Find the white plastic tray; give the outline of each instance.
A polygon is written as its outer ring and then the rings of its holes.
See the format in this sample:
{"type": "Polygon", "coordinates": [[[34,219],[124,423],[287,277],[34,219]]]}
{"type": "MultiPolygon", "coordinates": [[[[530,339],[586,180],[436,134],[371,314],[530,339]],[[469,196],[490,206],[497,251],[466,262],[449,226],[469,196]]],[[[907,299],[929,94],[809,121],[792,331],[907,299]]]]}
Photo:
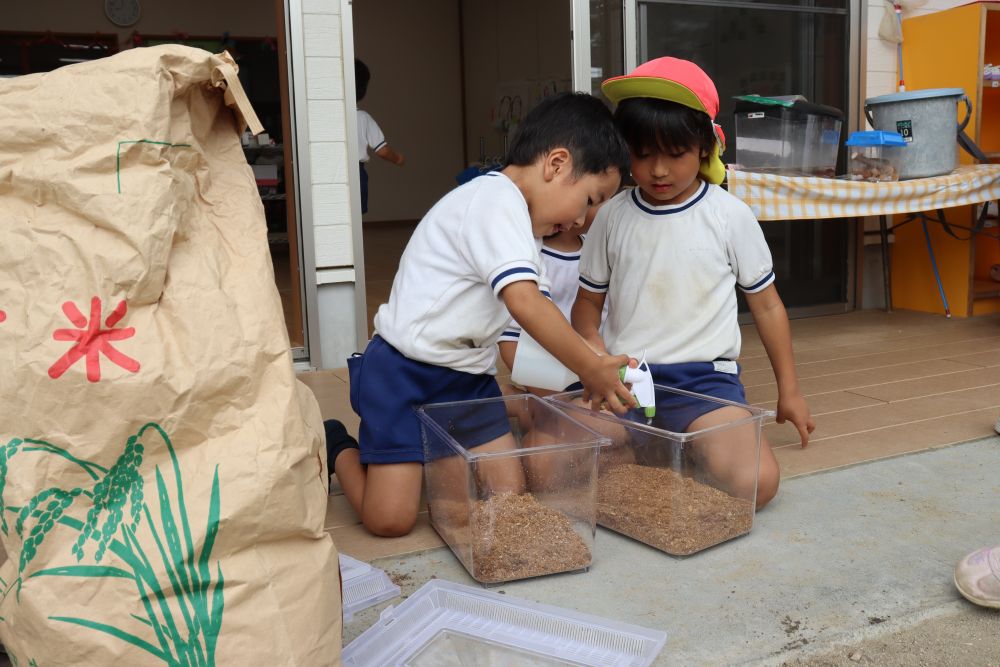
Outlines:
{"type": "Polygon", "coordinates": [[[350,621],[355,613],[386,600],[399,596],[402,590],[395,585],[384,571],[340,553],[339,557],[343,592],[343,618],[345,623],[350,621]]]}
{"type": "Polygon", "coordinates": [[[424,667],[503,667],[552,666],[649,667],[666,642],[666,633],[548,605],[541,604],[441,580],[431,580],[398,606],[386,608],[376,623],[344,648],[342,659],[345,666],[424,667]]]}

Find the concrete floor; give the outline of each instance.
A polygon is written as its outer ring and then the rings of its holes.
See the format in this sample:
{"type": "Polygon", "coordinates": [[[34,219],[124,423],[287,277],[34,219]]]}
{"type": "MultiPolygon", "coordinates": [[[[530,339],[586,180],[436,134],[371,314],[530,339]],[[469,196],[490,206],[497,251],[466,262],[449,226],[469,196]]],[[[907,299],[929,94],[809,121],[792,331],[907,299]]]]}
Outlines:
{"type": "MultiPolygon", "coordinates": [[[[599,528],[591,571],[511,583],[496,588],[504,593],[667,631],[668,640],[655,665],[731,665],[948,664],[977,665],[1000,664],[995,636],[1000,636],[1000,613],[985,612],[961,600],[952,583],[953,566],[966,553],[984,544],[1000,542],[1000,437],[785,480],[778,499],[758,515],[752,534],[685,559],[672,558],[640,543],[599,528]],[[975,650],[977,636],[985,650],[975,650]]],[[[433,577],[475,585],[448,549],[375,560],[373,564],[386,569],[408,595],[433,577]]],[[[381,610],[398,599],[358,614],[345,628],[345,645],[370,625],[381,610]]]]}

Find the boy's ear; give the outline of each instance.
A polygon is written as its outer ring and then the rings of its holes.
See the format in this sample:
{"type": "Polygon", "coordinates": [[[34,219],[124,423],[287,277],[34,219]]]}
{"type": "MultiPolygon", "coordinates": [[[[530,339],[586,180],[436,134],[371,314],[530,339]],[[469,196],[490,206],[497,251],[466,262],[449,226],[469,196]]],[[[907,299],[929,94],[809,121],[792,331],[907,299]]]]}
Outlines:
{"type": "Polygon", "coordinates": [[[564,173],[568,173],[573,170],[572,156],[568,149],[560,146],[549,151],[543,158],[543,176],[546,181],[551,181],[557,174],[564,173]]]}

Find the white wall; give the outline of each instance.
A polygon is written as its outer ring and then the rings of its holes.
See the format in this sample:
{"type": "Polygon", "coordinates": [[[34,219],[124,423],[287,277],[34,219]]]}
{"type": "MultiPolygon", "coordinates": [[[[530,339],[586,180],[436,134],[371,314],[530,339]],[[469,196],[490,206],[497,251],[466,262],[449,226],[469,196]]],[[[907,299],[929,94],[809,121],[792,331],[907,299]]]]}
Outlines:
{"type": "Polygon", "coordinates": [[[316,268],[352,267],[354,263],[347,167],[348,163],[342,39],[339,0],[303,0],[302,22],[305,60],[306,88],[304,96],[297,90],[295,104],[306,103],[308,115],[310,190],[316,268]]]}
{"type": "Polygon", "coordinates": [[[557,82],[559,90],[570,90],[572,75],[571,11],[569,0],[461,0],[462,10],[465,68],[464,75],[467,142],[467,162],[478,161],[480,136],[485,139],[487,156],[501,155],[503,151],[503,133],[493,125],[493,113],[498,97],[498,85],[516,82],[536,82],[523,87],[523,113],[527,112],[543,83],[557,82]]]}
{"type": "Polygon", "coordinates": [[[456,186],[455,175],[465,167],[463,153],[459,3],[454,0],[354,0],[352,4],[355,55],[369,65],[372,77],[367,96],[357,105],[372,114],[382,129],[390,146],[404,154],[407,163],[401,168],[372,155],[367,167],[370,178],[369,210],[364,221],[417,220],[439,199],[456,186]]]}
{"type": "MultiPolygon", "coordinates": [[[[306,275],[305,280],[316,280],[316,301],[306,306],[316,310],[309,318],[319,329],[310,328],[310,357],[315,366],[330,368],[346,366],[346,357],[360,346],[357,324],[359,308],[356,301],[357,281],[354,232],[352,224],[352,208],[360,210],[358,202],[352,202],[349,170],[355,149],[348,145],[349,128],[354,126],[346,117],[354,105],[346,100],[345,61],[353,64],[353,48],[343,40],[346,29],[350,35],[350,26],[343,26],[340,0],[302,0],[302,15],[290,17],[290,21],[301,21],[302,48],[305,64],[305,90],[294,90],[295,106],[306,104],[308,143],[308,186],[303,185],[303,198],[309,200],[303,218],[303,237],[308,238],[311,232],[314,245],[315,276],[306,275]]],[[[289,44],[294,54],[296,45],[289,44]]]]}
{"type": "MultiPolygon", "coordinates": [[[[868,4],[867,73],[866,85],[863,90],[863,97],[867,98],[897,92],[897,46],[881,39],[878,35],[878,29],[885,10],[885,0],[870,0],[868,4]]],[[[904,10],[903,18],[931,13],[966,4],[967,0],[929,0],[924,6],[911,10],[904,10]]],[[[904,42],[903,49],[907,48],[904,42]]]]}

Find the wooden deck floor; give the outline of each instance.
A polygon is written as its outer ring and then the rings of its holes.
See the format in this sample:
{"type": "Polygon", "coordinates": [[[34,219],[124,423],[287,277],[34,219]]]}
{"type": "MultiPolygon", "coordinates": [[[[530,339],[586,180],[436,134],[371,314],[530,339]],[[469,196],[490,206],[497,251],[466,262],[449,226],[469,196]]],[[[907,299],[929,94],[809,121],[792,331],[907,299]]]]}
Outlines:
{"type": "MultiPolygon", "coordinates": [[[[764,427],[786,478],[902,454],[945,446],[993,435],[992,425],[1000,412],[1000,315],[948,320],[940,316],[906,312],[870,311],[792,321],[792,330],[800,382],[817,424],[809,448],[801,449],[793,426],[769,423],[764,427]]],[[[362,528],[342,495],[332,495],[326,524],[342,552],[366,560],[432,548],[442,544],[423,514],[411,536],[395,539],[373,538],[362,528]]],[[[753,326],[743,328],[743,379],[750,403],[773,408],[777,393],[770,365],[753,326]]],[[[299,376],[316,392],[325,418],[341,418],[355,434],[358,422],[349,405],[346,369],[306,373],[299,376]]]]}

